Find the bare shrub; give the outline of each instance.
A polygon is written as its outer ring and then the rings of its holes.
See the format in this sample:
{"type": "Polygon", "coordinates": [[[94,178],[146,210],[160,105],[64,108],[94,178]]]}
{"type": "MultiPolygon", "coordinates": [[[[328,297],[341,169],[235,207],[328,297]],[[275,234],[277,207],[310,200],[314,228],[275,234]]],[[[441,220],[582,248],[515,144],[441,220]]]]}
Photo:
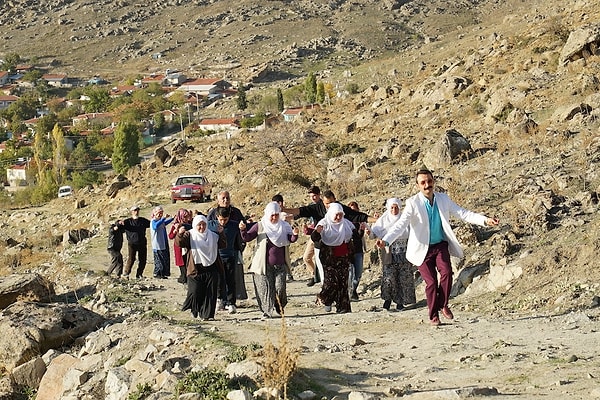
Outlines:
{"type": "Polygon", "coordinates": [[[287,400],[287,386],[294,373],[297,369],[297,364],[300,353],[299,349],[292,346],[288,338],[284,312],[282,310],[281,319],[281,325],[279,337],[279,347],[274,346],[267,334],[267,341],[264,347],[262,365],[262,377],[265,386],[270,389],[276,389],[283,394],[283,398],[287,400]]]}

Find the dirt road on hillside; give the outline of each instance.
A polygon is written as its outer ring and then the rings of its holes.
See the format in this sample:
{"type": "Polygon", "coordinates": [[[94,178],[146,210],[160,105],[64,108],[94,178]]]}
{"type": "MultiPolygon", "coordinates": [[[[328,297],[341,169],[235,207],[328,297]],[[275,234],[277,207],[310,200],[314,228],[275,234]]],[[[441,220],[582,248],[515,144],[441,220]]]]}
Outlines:
{"type": "MultiPolygon", "coordinates": [[[[451,301],[455,317],[453,321],[444,320],[440,327],[431,327],[426,319],[427,313],[423,300],[423,286],[416,288],[420,306],[413,310],[390,312],[382,310],[376,283],[378,272],[373,268],[365,270],[365,282],[370,289],[361,294],[360,301],[352,303],[353,312],[348,314],[327,313],[314,302],[320,286],[307,287],[303,279],[288,283],[289,304],[286,308],[285,321],[291,341],[302,349],[299,373],[305,383],[304,388],[292,388],[292,393],[308,389],[327,396],[359,391],[413,399],[460,398],[469,394],[490,395],[497,393],[493,398],[520,399],[579,399],[600,398],[600,358],[598,354],[600,309],[595,309],[562,315],[513,315],[509,316],[479,315],[465,311],[474,300],[461,296],[451,301]]],[[[261,320],[254,296],[250,275],[246,274],[246,286],[250,299],[240,303],[237,314],[218,313],[215,321],[201,322],[202,326],[240,345],[252,343],[264,344],[267,334],[277,346],[281,319],[261,320]]],[[[171,279],[156,281],[163,289],[148,292],[148,301],[163,309],[170,310],[176,320],[191,320],[191,313],[179,311],[185,295],[185,288],[176,281],[177,275],[173,267],[171,279]]],[[[109,264],[104,244],[107,240],[103,237],[93,239],[88,245],[89,249],[75,261],[84,269],[103,270],[109,264]]],[[[149,281],[153,268],[151,256],[145,272],[149,281]]]]}

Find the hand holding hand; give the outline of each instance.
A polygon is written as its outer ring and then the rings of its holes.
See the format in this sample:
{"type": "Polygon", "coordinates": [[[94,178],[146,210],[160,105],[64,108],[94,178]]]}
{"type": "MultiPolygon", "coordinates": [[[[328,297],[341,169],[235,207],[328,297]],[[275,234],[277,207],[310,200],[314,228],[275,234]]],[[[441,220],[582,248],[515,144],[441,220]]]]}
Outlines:
{"type": "Polygon", "coordinates": [[[384,248],[385,246],[385,242],[381,239],[377,239],[376,244],[377,247],[380,248],[384,248]]]}
{"type": "Polygon", "coordinates": [[[242,221],[239,222],[239,227],[240,231],[245,231],[246,229],[246,224],[242,221]]]}
{"type": "Polygon", "coordinates": [[[486,223],[489,226],[497,226],[499,223],[500,222],[498,218],[494,217],[492,218],[487,218],[486,223]]]}

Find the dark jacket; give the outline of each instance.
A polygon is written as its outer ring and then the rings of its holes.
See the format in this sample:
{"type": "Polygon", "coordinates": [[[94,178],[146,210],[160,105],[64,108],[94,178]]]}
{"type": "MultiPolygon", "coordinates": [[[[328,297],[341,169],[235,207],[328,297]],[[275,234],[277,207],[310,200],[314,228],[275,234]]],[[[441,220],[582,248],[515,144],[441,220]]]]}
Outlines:
{"type": "Polygon", "coordinates": [[[136,219],[132,218],[128,218],[123,221],[123,226],[125,230],[126,236],[128,243],[134,245],[147,243],[146,235],[146,231],[150,226],[150,220],[143,217],[140,217],[136,219]]]}
{"type": "MultiPolygon", "coordinates": [[[[313,218],[316,224],[325,217],[327,210],[322,200],[317,203],[313,203],[309,205],[305,206],[299,207],[299,213],[294,216],[295,219],[304,217],[305,218],[313,218]]],[[[368,214],[358,211],[356,211],[345,205],[340,203],[342,206],[344,213],[344,217],[354,223],[364,222],[368,222],[368,214]]]]}
{"type": "MultiPolygon", "coordinates": [[[[240,232],[238,222],[235,222],[230,219],[224,227],[223,233],[226,238],[226,248],[220,248],[219,251],[221,258],[226,259],[233,258],[237,258],[238,252],[243,250],[242,243],[243,243],[240,232]]],[[[216,233],[218,233],[219,222],[216,220],[209,220],[208,225],[208,229],[216,233]]]]}
{"type": "Polygon", "coordinates": [[[123,236],[124,228],[122,225],[116,224],[111,224],[108,230],[108,234],[107,249],[110,249],[119,251],[122,249],[123,241],[123,236]],[[115,231],[115,227],[117,228],[115,231]]]}

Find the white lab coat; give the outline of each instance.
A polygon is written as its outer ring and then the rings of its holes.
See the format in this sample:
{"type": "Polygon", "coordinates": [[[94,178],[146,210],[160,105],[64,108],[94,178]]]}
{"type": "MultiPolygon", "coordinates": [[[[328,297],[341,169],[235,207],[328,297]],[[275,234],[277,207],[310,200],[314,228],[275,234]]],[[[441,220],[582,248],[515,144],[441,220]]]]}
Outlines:
{"type": "MultiPolygon", "coordinates": [[[[386,235],[382,238],[385,242],[392,243],[408,228],[410,228],[407,246],[406,259],[418,267],[424,262],[429,246],[430,231],[427,211],[424,201],[428,201],[422,193],[419,193],[406,200],[404,209],[401,216],[395,224],[390,227],[386,235]]],[[[467,210],[459,206],[455,203],[444,193],[435,192],[434,200],[437,205],[442,225],[443,232],[448,245],[450,255],[459,258],[463,258],[463,251],[451,227],[449,220],[451,215],[470,223],[478,225],[485,226],[487,218],[486,216],[467,210]]]]}

